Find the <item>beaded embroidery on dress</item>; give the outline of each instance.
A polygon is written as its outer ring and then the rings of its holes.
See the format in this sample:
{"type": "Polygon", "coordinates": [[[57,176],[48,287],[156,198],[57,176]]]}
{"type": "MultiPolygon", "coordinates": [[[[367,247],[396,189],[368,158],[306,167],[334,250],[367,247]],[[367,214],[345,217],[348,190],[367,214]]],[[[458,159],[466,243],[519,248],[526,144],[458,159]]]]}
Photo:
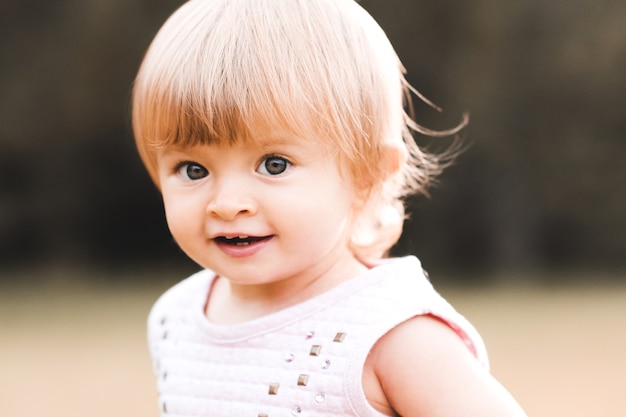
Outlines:
{"type": "Polygon", "coordinates": [[[383,416],[369,405],[361,387],[361,375],[367,355],[377,340],[397,325],[416,315],[431,314],[445,321],[460,335],[482,365],[488,367],[487,355],[481,338],[471,324],[451,307],[432,287],[415,256],[392,260],[303,303],[252,321],[232,326],[223,326],[210,323],[204,316],[204,306],[214,275],[211,271],[205,270],[193,275],[170,289],[155,304],[149,316],[148,337],[158,383],[161,412],[163,416],[209,416],[216,417],[249,416],[255,417],[294,416],[383,416]]]}

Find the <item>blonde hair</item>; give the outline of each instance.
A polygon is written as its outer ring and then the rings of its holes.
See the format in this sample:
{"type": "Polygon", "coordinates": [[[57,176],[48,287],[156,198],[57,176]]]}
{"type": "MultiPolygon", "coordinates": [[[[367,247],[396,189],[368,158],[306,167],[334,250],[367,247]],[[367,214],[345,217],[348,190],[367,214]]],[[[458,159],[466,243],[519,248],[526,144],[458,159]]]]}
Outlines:
{"type": "Polygon", "coordinates": [[[427,187],[442,168],[440,157],[420,149],[413,140],[411,130],[435,136],[451,135],[464,126],[466,119],[452,131],[434,132],[415,124],[403,109],[410,104],[410,87],[405,80],[403,67],[387,37],[372,17],[353,0],[191,0],[179,8],[164,24],[149,47],[136,79],[133,92],[132,124],[139,153],[157,186],[155,151],[163,146],[252,140],[275,127],[284,129],[305,140],[320,141],[335,150],[358,188],[366,188],[368,203],[360,214],[351,244],[352,251],[362,259],[380,258],[397,241],[401,233],[404,217],[403,198],[411,193],[426,193],[427,187]],[[386,157],[391,149],[398,155],[397,166],[390,170],[386,157]]]}

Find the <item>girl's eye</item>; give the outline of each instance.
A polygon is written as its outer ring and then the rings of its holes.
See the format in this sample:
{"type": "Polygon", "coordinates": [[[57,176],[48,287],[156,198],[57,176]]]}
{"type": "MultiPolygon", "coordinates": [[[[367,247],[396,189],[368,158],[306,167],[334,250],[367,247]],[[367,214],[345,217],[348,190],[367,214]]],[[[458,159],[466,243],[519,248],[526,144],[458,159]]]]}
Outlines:
{"type": "Polygon", "coordinates": [[[187,180],[195,181],[203,178],[208,175],[208,170],[202,166],[196,163],[190,162],[183,162],[177,166],[176,171],[177,173],[187,180]]]}
{"type": "Polygon", "coordinates": [[[265,175],[273,175],[271,176],[282,174],[291,164],[284,158],[277,156],[269,156],[263,160],[258,168],[258,172],[265,175]]]}

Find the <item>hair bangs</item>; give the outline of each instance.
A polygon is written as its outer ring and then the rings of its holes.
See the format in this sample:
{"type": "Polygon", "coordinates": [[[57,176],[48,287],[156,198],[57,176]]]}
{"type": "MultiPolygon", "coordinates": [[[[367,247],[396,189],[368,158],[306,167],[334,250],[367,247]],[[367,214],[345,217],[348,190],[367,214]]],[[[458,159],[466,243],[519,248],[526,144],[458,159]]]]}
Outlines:
{"type": "Polygon", "coordinates": [[[138,75],[133,96],[133,124],[140,153],[149,170],[153,171],[155,148],[172,145],[181,146],[249,140],[279,129],[300,138],[330,145],[352,165],[351,169],[376,166],[370,157],[382,142],[400,136],[397,127],[401,110],[400,97],[399,62],[382,31],[362,9],[349,1],[336,1],[331,8],[326,0],[254,0],[224,1],[192,0],[179,9],[162,27],[150,47],[138,75]],[[355,20],[346,22],[344,6],[355,16],[355,20]],[[380,56],[372,58],[372,43],[380,56]]]}

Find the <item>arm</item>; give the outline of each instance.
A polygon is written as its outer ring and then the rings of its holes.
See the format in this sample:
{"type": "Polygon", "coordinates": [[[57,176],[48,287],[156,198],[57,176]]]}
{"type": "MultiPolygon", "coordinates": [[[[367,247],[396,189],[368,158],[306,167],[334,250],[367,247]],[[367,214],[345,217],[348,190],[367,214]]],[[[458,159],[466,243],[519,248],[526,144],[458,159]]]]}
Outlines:
{"type": "Polygon", "coordinates": [[[396,327],[379,340],[370,353],[365,368],[365,373],[376,376],[368,382],[364,378],[364,388],[372,405],[381,411],[393,411],[403,417],[525,417],[525,413],[511,396],[486,370],[482,368],[457,334],[448,326],[432,316],[418,316],[396,327]]]}

